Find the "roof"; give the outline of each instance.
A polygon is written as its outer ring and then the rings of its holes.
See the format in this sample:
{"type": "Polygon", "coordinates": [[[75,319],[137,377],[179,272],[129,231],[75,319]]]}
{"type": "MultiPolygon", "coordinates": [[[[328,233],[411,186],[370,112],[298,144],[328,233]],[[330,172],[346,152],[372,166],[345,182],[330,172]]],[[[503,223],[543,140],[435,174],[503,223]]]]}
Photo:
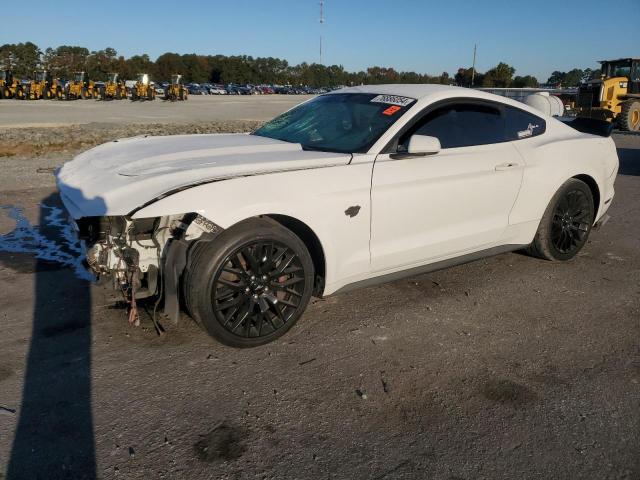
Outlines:
{"type": "Polygon", "coordinates": [[[464,90],[469,93],[470,89],[459,87],[436,84],[381,84],[379,85],[363,85],[359,86],[343,88],[330,93],[361,93],[380,94],[404,96],[417,99],[429,96],[437,93],[454,92],[464,90]]]}
{"type": "Polygon", "coordinates": [[[504,103],[519,105],[520,104],[505,97],[471,88],[434,84],[382,84],[380,85],[364,85],[339,89],[329,93],[358,93],[392,95],[409,97],[426,102],[435,101],[441,99],[461,97],[462,98],[477,98],[498,101],[504,103]]]}
{"type": "Polygon", "coordinates": [[[472,98],[481,99],[513,106],[522,110],[528,111],[539,116],[545,116],[542,112],[526,104],[513,99],[491,93],[470,88],[435,84],[383,84],[379,85],[364,85],[344,88],[330,92],[329,94],[350,93],[357,93],[391,95],[413,98],[417,100],[416,104],[421,108],[426,105],[435,102],[452,98],[472,98]]]}
{"type": "Polygon", "coordinates": [[[619,58],[621,59],[603,60],[597,61],[600,63],[611,63],[625,61],[640,61],[640,58],[619,58]]]}

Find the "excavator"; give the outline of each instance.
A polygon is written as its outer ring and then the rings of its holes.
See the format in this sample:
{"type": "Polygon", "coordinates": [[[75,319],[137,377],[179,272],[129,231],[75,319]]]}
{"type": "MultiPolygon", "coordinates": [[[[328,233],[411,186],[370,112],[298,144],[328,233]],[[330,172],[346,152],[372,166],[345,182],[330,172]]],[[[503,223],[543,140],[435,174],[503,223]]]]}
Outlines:
{"type": "Polygon", "coordinates": [[[601,78],[591,80],[579,85],[576,106],[580,117],[596,118],[615,123],[622,130],[634,132],[640,131],[640,58],[624,58],[620,59],[600,61],[601,67],[601,78]]]}
{"type": "Polygon", "coordinates": [[[73,81],[67,83],[65,90],[65,98],[68,100],[94,98],[95,96],[94,82],[90,81],[86,72],[75,72],[73,81]]]}
{"type": "Polygon", "coordinates": [[[187,100],[188,96],[188,89],[184,85],[182,79],[182,75],[176,74],[171,76],[171,83],[166,87],[165,92],[164,100],[176,101],[177,100],[187,100]]]}
{"type": "Polygon", "coordinates": [[[33,79],[25,87],[25,98],[32,100],[62,98],[62,88],[57,79],[53,79],[51,73],[46,70],[39,70],[33,72],[33,79]]]}
{"type": "Polygon", "coordinates": [[[22,99],[24,98],[24,89],[19,79],[13,76],[12,70],[0,70],[0,98],[5,99],[9,99],[13,98],[22,99]]]}
{"type": "Polygon", "coordinates": [[[142,73],[138,75],[136,83],[132,89],[131,96],[131,101],[140,100],[155,100],[155,89],[151,83],[150,79],[148,74],[142,73]]]}
{"type": "Polygon", "coordinates": [[[102,100],[114,100],[127,99],[125,82],[119,79],[119,73],[110,73],[107,81],[104,86],[100,88],[99,95],[102,100]]]}

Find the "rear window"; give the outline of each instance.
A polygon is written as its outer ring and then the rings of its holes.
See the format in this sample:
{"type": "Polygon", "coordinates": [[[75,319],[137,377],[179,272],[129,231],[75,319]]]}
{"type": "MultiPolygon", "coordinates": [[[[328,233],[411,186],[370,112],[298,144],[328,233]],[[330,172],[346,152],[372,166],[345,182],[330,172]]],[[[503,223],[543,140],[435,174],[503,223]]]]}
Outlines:
{"type": "Polygon", "coordinates": [[[546,129],[546,122],[541,118],[517,108],[508,106],[505,110],[506,135],[508,140],[518,140],[540,135],[544,133],[546,129]]]}

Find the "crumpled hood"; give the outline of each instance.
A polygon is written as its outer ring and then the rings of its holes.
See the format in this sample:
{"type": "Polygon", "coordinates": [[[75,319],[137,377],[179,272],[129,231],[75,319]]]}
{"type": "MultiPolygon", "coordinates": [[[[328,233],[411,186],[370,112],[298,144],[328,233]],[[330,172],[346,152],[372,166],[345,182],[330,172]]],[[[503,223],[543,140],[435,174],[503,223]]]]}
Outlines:
{"type": "Polygon", "coordinates": [[[57,173],[57,182],[64,204],[73,217],[108,215],[124,215],[166,193],[195,184],[235,177],[281,171],[324,167],[347,164],[351,158],[350,154],[304,151],[300,145],[248,134],[204,134],[206,135],[146,136],[118,140],[104,144],[82,153],[66,164],[57,173]]]}

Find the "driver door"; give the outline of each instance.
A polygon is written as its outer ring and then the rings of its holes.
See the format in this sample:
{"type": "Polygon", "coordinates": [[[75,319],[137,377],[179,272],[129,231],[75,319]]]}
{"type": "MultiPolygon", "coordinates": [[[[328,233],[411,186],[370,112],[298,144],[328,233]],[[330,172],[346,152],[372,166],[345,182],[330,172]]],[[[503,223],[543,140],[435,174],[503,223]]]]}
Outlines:
{"type": "Polygon", "coordinates": [[[379,154],[375,162],[372,181],[371,263],[373,272],[381,272],[413,267],[488,248],[497,242],[508,225],[508,217],[521,185],[523,170],[523,160],[511,142],[506,141],[504,117],[501,109],[493,104],[463,103],[444,106],[429,113],[398,139],[398,151],[405,149],[411,134],[434,136],[441,141],[441,151],[435,154],[424,156],[399,156],[395,154],[379,154]]]}

